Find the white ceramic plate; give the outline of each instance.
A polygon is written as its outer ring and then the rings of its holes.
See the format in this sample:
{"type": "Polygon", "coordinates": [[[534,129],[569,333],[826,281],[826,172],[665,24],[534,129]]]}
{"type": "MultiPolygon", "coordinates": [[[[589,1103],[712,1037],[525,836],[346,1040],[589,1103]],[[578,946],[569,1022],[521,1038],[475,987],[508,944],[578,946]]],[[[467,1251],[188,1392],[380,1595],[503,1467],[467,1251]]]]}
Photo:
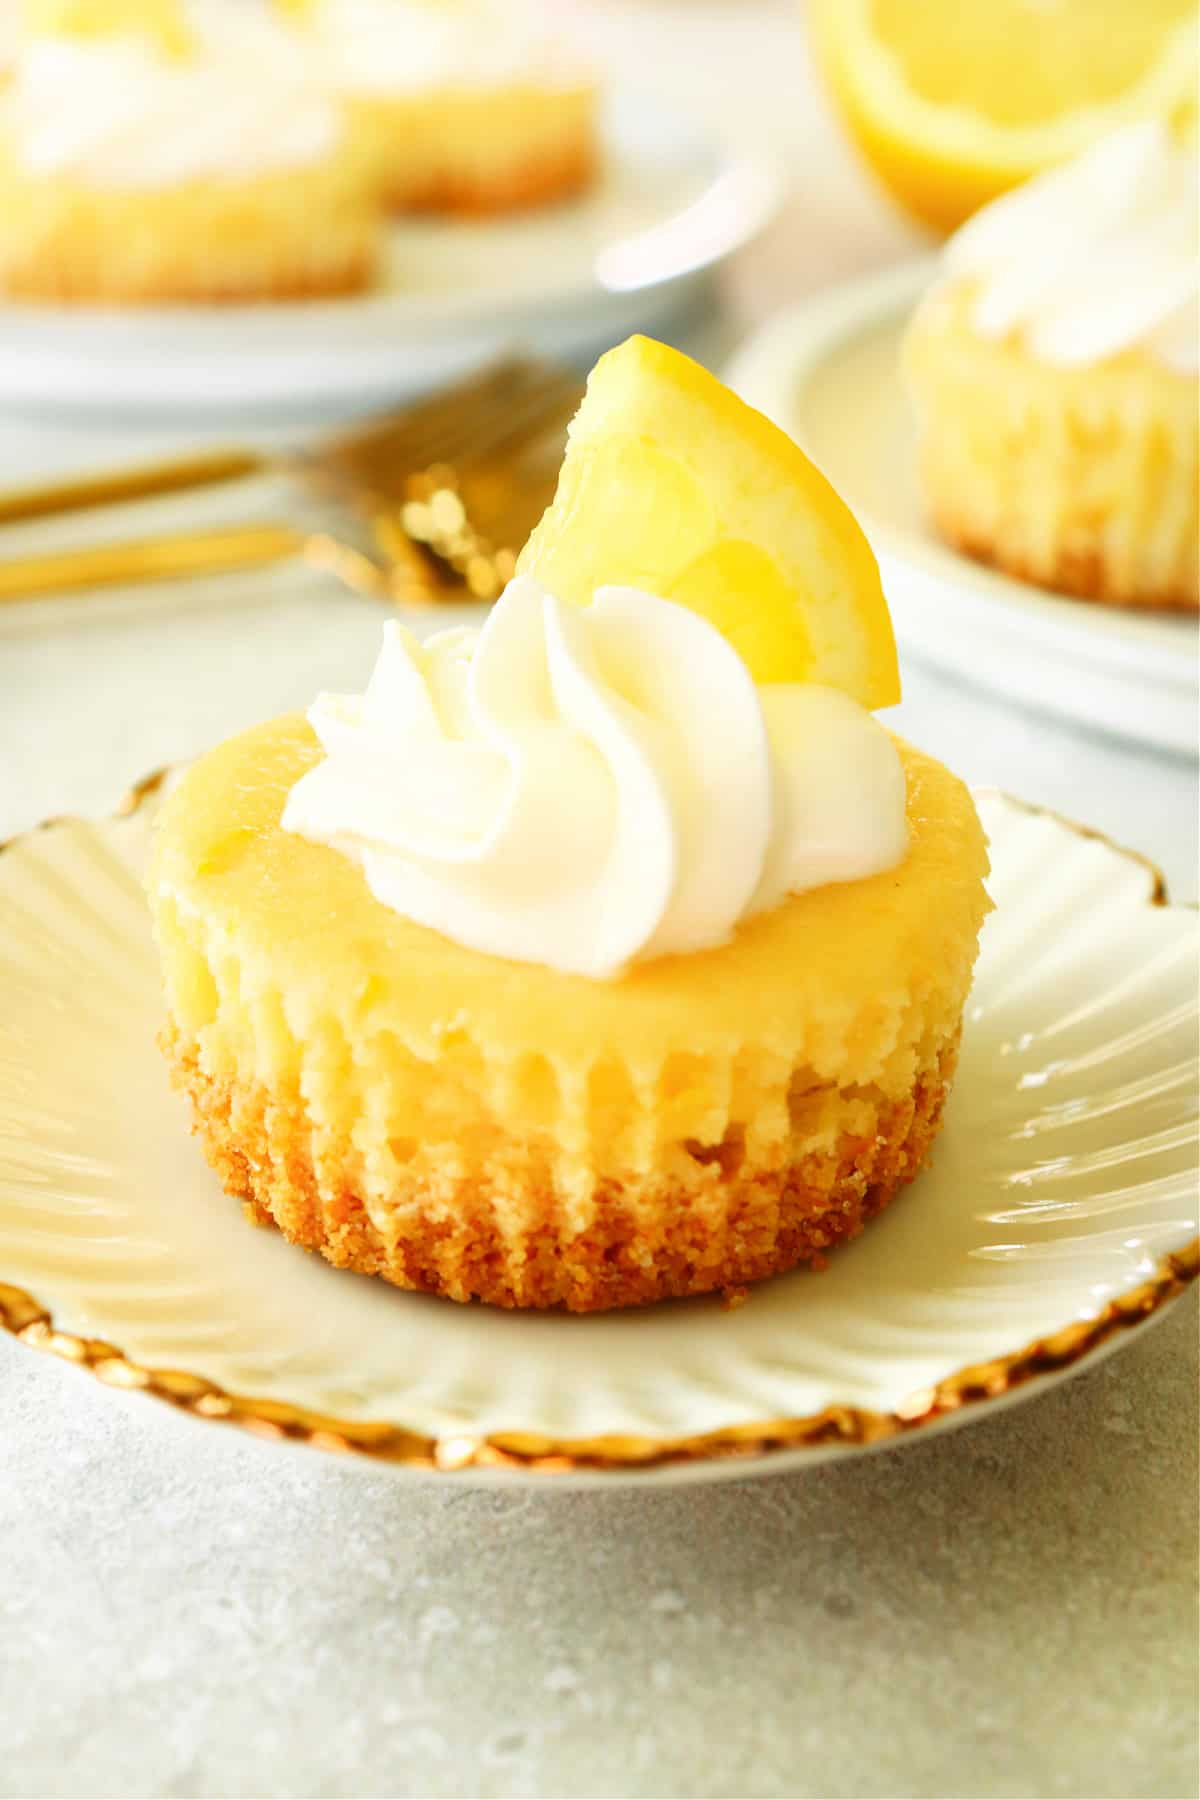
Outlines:
{"type": "Polygon", "coordinates": [[[1016,700],[1092,727],[1186,755],[1197,753],[1197,625],[1194,619],[1091,604],[1061,597],[981,566],[940,542],[925,519],[914,475],[914,428],[898,365],[899,341],[913,306],[931,277],[933,265],[927,259],[822,295],[777,318],[741,349],[726,377],[750,402],[773,418],[805,448],[849,505],[867,532],[879,559],[901,648],[916,657],[1016,700]]]}
{"type": "Polygon", "coordinates": [[[154,1045],[160,1005],[156,963],[138,877],[157,793],[149,783],[125,818],[102,824],[66,820],[13,842],[0,860],[0,1321],[26,1339],[199,1414],[368,1454],[362,1466],[445,1468],[495,1479],[548,1472],[605,1482],[744,1472],[844,1453],[972,1416],[1038,1387],[1115,1343],[1175,1295],[1196,1267],[1196,914],[1165,907],[1149,866],[1050,816],[989,793],[979,800],[992,843],[994,912],[986,927],[958,1078],[932,1167],[821,1274],[800,1273],[763,1284],[735,1311],[706,1299],[590,1318],[507,1313],[407,1294],[329,1267],[246,1222],[203,1163],[154,1045]]]}
{"type": "Polygon", "coordinates": [[[547,353],[567,354],[622,335],[679,303],[686,286],[756,235],[776,206],[780,183],[762,157],[737,153],[707,129],[637,94],[614,93],[603,110],[604,169],[595,191],[573,203],[493,221],[405,221],[391,229],[382,281],[371,293],[348,299],[231,307],[193,306],[124,309],[0,305],[0,392],[6,400],[123,411],[341,403],[401,394],[444,380],[515,340],[532,342],[547,353]]]}

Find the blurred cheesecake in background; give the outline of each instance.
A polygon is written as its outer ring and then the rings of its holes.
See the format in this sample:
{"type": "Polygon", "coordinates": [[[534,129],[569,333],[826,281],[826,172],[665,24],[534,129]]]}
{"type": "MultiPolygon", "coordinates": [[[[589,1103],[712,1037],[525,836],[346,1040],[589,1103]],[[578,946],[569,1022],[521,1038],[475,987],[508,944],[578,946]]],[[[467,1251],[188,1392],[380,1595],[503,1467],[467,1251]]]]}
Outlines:
{"type": "Polygon", "coordinates": [[[348,101],[361,144],[365,146],[388,204],[395,209],[485,214],[560,200],[586,188],[597,167],[597,83],[578,55],[556,38],[544,14],[516,0],[281,0],[318,47],[322,67],[348,101]]]}
{"type": "Polygon", "coordinates": [[[0,91],[0,292],[28,298],[77,302],[244,301],[342,293],[362,288],[372,276],[378,208],[342,108],[290,31],[252,7],[222,9],[220,29],[208,30],[204,8],[185,10],[174,0],[30,0],[23,13],[8,80],[0,91]]]}
{"type": "Polygon", "coordinates": [[[968,553],[1058,592],[1130,605],[1196,609],[1198,537],[1197,470],[1200,252],[1196,139],[1154,118],[1127,125],[1080,156],[987,206],[948,242],[941,276],[914,315],[905,349],[906,371],[918,418],[920,475],[932,516],[943,536],[968,553]]]}

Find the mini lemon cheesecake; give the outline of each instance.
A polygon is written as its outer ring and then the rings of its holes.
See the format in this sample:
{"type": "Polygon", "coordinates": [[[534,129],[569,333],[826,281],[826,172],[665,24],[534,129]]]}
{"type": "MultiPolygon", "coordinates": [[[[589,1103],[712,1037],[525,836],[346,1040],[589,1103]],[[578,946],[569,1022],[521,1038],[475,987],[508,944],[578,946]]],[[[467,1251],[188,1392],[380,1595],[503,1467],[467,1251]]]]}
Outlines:
{"type": "Polygon", "coordinates": [[[222,29],[210,36],[203,8],[184,12],[175,0],[28,0],[8,82],[0,88],[0,292],[31,299],[112,303],[263,300],[348,292],[364,287],[372,273],[380,211],[344,110],[285,31],[248,7],[222,9],[222,29]]]}
{"type": "Polygon", "coordinates": [[[871,713],[899,697],[894,642],[874,560],[850,514],[792,442],[679,353],[636,337],[599,361],[572,429],[557,495],[485,625],[419,642],[394,623],[364,696],[335,695],[237,736],[197,762],[164,804],[147,882],[167,990],[164,1047],[213,1167],[253,1217],[338,1265],[460,1301],[590,1311],[726,1289],[825,1258],[911,1181],[930,1152],[952,1078],[985,897],[986,845],[969,793],[945,768],[892,737],[871,713]]]}
{"type": "Polygon", "coordinates": [[[942,536],[969,555],[1060,593],[1123,605],[1197,609],[1200,320],[1197,310],[1199,255],[1196,145],[1155,119],[1126,126],[1065,167],[1051,171],[982,210],[948,244],[943,271],[911,322],[903,358],[919,427],[919,474],[932,518],[942,536]]]}
{"type": "Polygon", "coordinates": [[[360,148],[369,158],[386,200],[394,210],[489,214],[562,200],[588,187],[597,169],[597,85],[580,58],[557,40],[527,0],[283,0],[319,51],[324,67],[350,107],[360,148]]]}

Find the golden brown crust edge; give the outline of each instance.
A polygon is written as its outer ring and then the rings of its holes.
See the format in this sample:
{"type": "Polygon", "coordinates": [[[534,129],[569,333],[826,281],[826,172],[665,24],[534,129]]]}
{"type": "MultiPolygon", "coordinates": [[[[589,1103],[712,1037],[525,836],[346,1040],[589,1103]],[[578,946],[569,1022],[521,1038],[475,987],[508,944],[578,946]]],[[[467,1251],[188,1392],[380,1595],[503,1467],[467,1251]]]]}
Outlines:
{"type": "Polygon", "coordinates": [[[1043,366],[1018,343],[981,337],[971,325],[972,283],[936,284],[918,307],[907,329],[901,353],[902,372],[916,414],[919,480],[931,521],[942,539],[971,558],[1052,593],[1124,609],[1195,612],[1200,605],[1197,575],[1195,387],[1131,353],[1085,369],[1043,366]]]}
{"type": "Polygon", "coordinates": [[[284,259],[269,279],[240,275],[232,266],[218,274],[198,277],[185,267],[172,267],[168,261],[130,274],[118,261],[105,266],[99,259],[65,261],[53,245],[44,252],[30,251],[23,259],[0,257],[0,292],[12,299],[83,305],[103,303],[133,306],[154,306],[166,304],[239,305],[336,298],[360,293],[370,286],[374,273],[374,252],[364,247],[335,262],[289,266],[284,259]]]}
{"type": "Polygon", "coordinates": [[[195,1039],[169,1025],[161,1040],[174,1082],[191,1099],[195,1131],[226,1192],[242,1200],[252,1221],[276,1225],[288,1241],[319,1253],[334,1266],[380,1276],[394,1285],[464,1302],[474,1299],[502,1307],[592,1312],[717,1291],[729,1291],[805,1264],[821,1267],[829,1250],[854,1237],[922,1169],[936,1136],[958,1053],[957,1032],[919,1075],[905,1100],[879,1103],[873,1133],[843,1131],[835,1149],[795,1155],[785,1168],[755,1173],[721,1168],[702,1208],[681,1188],[640,1186],[636,1193],[606,1182],[593,1224],[581,1233],[571,1233],[552,1188],[539,1198],[534,1224],[515,1241],[502,1231],[484,1180],[461,1189],[451,1210],[416,1191],[398,1193],[387,1236],[376,1227],[350,1180],[336,1195],[321,1191],[310,1159],[311,1128],[302,1107],[266,1089],[214,1078],[201,1069],[195,1039]]]}
{"type": "Polygon", "coordinates": [[[235,180],[194,179],[152,189],[93,188],[66,177],[28,177],[0,135],[0,293],[18,299],[82,305],[237,304],[337,297],[361,291],[373,279],[381,213],[358,151],[346,146],[329,162],[235,180]]]}
{"type": "Polygon", "coordinates": [[[502,164],[486,176],[454,168],[451,160],[437,173],[415,180],[399,175],[386,186],[385,204],[396,213],[442,213],[480,217],[551,205],[578,195],[592,185],[598,173],[598,158],[592,143],[584,143],[555,154],[541,152],[519,163],[502,164]]]}
{"type": "Polygon", "coordinates": [[[1133,589],[1127,581],[1114,576],[1099,549],[1084,552],[1064,546],[1042,555],[1020,553],[1015,547],[1006,546],[966,522],[952,505],[930,494],[931,512],[940,537],[965,555],[1023,581],[1072,598],[1130,609],[1195,612],[1200,609],[1200,589],[1183,585],[1159,589],[1133,589]]]}

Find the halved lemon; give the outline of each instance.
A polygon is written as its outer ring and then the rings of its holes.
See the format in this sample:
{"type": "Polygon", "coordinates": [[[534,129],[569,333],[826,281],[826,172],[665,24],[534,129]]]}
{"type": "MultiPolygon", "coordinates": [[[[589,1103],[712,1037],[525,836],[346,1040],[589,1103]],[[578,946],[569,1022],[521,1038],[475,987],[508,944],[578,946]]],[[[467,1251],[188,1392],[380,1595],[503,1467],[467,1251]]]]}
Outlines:
{"type": "Polygon", "coordinates": [[[1197,41],[1195,0],[905,0],[809,0],[809,14],[816,51],[851,133],[884,185],[909,211],[939,230],[949,231],[994,196],[1081,151],[1101,135],[1138,116],[1182,117],[1195,110],[1197,41]]]}
{"type": "Polygon", "coordinates": [[[708,618],[738,650],[758,682],[812,681],[841,688],[870,709],[894,704],[901,696],[893,631],[874,556],[850,512],[816,468],[785,434],[688,357],[655,341],[636,335],[598,360],[572,426],[555,497],[522,553],[517,566],[565,600],[586,605],[601,584],[627,584],[674,601],[708,618]]]}

